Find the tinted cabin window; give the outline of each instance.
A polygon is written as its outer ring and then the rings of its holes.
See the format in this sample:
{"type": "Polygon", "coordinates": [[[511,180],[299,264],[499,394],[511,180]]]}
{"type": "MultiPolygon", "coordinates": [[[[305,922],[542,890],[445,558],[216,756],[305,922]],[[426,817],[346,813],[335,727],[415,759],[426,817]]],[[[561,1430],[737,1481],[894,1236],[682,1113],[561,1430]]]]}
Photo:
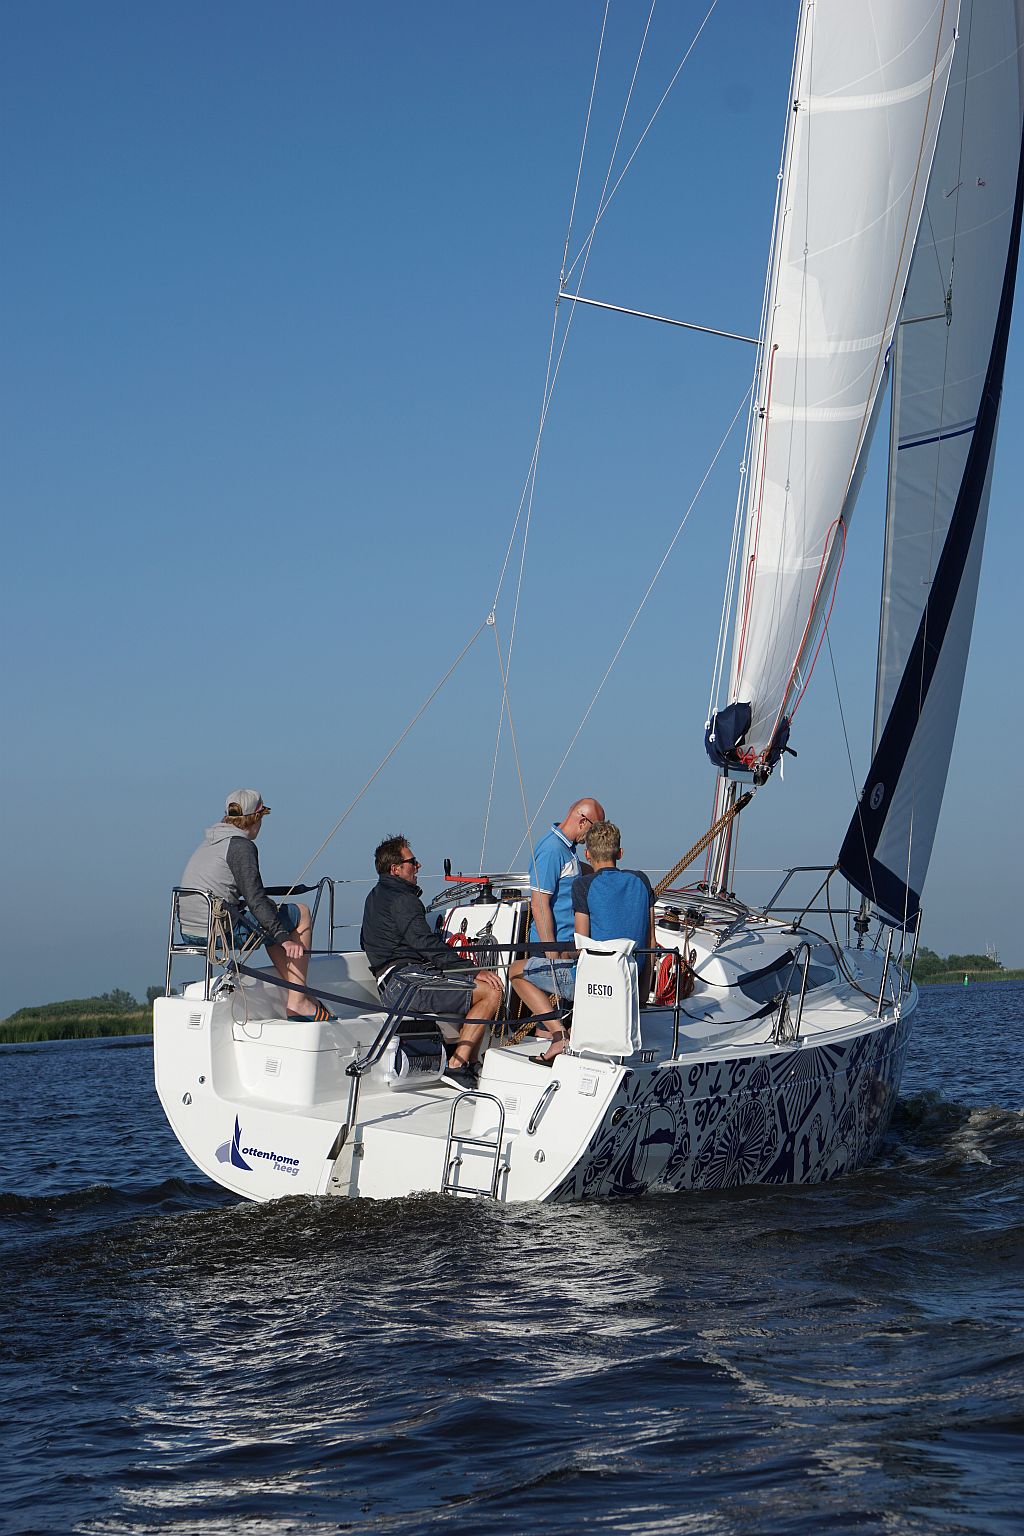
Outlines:
{"type": "MultiPolygon", "coordinates": [[[[802,982],[803,964],[794,965],[791,953],[769,968],[739,976],[737,984],[744,995],[753,1001],[762,1004],[771,1002],[785,989],[791,994],[799,994],[802,982]]],[[[825,985],[834,979],[834,969],[812,963],[808,966],[807,991],[825,985]]]]}

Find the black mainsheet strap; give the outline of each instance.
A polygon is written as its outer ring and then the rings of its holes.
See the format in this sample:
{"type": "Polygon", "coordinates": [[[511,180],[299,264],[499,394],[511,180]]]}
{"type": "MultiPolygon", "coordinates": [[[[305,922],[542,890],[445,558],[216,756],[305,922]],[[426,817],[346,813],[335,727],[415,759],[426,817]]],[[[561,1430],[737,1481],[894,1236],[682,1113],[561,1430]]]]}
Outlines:
{"type": "MultiPolygon", "coordinates": [[[[301,993],[315,1001],[340,1004],[357,1009],[361,1012],[372,1011],[389,1012],[382,1000],[377,1011],[363,998],[357,999],[285,981],[281,978],[232,961],[230,971],[274,986],[301,993]]],[[[562,1018],[557,1009],[547,1013],[523,1017],[514,1021],[518,1027],[528,1022],[545,1022],[562,1018]]],[[[425,1014],[421,1015],[444,1022],[462,1024],[466,1022],[465,1016],[440,1013],[425,1014]]]]}

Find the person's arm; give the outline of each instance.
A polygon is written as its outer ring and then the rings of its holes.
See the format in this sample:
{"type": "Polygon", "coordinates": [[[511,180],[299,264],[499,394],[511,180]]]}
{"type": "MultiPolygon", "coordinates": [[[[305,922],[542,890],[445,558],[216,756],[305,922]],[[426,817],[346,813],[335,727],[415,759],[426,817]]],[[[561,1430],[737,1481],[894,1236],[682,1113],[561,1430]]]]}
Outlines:
{"type": "Polygon", "coordinates": [[[587,896],[588,878],[582,874],[573,883],[571,894],[574,914],[574,922],[575,932],[583,936],[589,936],[591,930],[589,908],[587,896]]]}
{"type": "MultiPolygon", "coordinates": [[[[531,864],[532,876],[531,911],[538,938],[541,942],[553,944],[557,940],[556,926],[553,911],[553,903],[558,886],[565,855],[563,846],[548,843],[535,853],[531,864]]],[[[553,948],[545,952],[552,958],[559,954],[574,955],[575,950],[557,951],[553,948]]]]}
{"type": "Polygon", "coordinates": [[[290,938],[293,931],[282,919],[278,907],[266,893],[260,873],[257,850],[251,839],[242,834],[229,840],[226,852],[226,861],[236,882],[241,899],[270,942],[283,943],[290,938]]]}
{"type": "Polygon", "coordinates": [[[555,938],[555,927],[552,908],[552,893],[535,889],[531,897],[531,910],[534,923],[536,927],[539,939],[544,942],[553,942],[555,938]]]}

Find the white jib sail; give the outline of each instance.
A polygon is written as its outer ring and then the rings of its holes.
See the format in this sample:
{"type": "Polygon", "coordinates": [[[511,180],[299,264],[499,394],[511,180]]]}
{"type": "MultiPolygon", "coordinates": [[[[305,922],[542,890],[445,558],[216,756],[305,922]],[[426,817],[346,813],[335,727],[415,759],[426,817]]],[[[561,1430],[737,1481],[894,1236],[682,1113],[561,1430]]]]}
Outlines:
{"type": "MultiPolygon", "coordinates": [[[[991,353],[1012,227],[1024,112],[1024,0],[962,0],[958,44],[901,324],[894,381],[889,494],[874,742],[876,749],[915,644],[964,477],[991,353]]],[[[973,621],[991,475],[989,465],[972,534],[958,558],[958,587],[940,658],[876,846],[870,892],[886,907],[874,883],[905,885],[918,899],[928,867],[954,735],[973,621]]]]}
{"type": "Polygon", "coordinates": [[[780,718],[791,713],[813,660],[838,571],[862,462],[873,427],[921,216],[955,41],[958,4],[951,0],[805,0],[800,20],[792,118],[784,162],[782,194],[774,244],[739,584],[730,700],[750,703],[753,717],[744,747],[757,756],[767,751],[780,718]]]}

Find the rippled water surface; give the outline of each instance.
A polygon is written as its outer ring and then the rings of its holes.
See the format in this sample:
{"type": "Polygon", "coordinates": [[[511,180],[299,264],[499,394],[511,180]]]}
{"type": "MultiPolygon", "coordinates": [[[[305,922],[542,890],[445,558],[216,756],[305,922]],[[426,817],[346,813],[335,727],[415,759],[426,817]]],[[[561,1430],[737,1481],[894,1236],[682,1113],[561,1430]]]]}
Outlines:
{"type": "Polygon", "coordinates": [[[0,1524],[3,1532],[488,1532],[600,1530],[626,1532],[1020,1532],[1024,1487],[1024,1210],[1024,985],[926,988],[899,1106],[884,1154],[866,1173],[827,1187],[686,1195],[551,1209],[419,1197],[384,1203],[297,1199],[243,1206],[198,1175],[177,1145],[154,1098],[150,1042],[84,1042],[0,1048],[0,1082],[7,1130],[0,1155],[0,1414],[6,1422],[0,1524]]]}

